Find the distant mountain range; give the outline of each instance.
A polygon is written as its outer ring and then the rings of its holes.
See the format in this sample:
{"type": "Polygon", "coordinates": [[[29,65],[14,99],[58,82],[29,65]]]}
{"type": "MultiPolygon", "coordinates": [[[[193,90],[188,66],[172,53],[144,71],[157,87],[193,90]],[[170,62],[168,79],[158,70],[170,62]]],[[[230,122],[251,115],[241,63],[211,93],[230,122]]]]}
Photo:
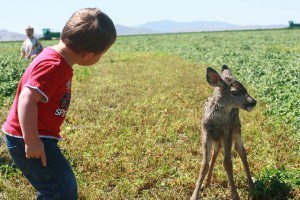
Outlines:
{"type": "Polygon", "coordinates": [[[116,25],[116,30],[117,28],[118,35],[149,34],[170,33],[195,32],[210,31],[214,31],[237,30],[248,30],[261,29],[265,29],[284,28],[289,26],[282,24],[276,25],[268,25],[264,26],[260,25],[253,25],[249,26],[229,24],[229,23],[217,21],[205,21],[183,22],[179,22],[168,20],[164,20],[160,21],[147,22],[147,23],[131,27],[124,26],[120,25],[116,25]]]}
{"type": "MultiPolygon", "coordinates": [[[[205,21],[183,22],[179,22],[168,20],[164,20],[160,21],[147,22],[147,23],[135,26],[130,26],[116,25],[117,33],[119,35],[129,35],[152,34],[173,33],[192,32],[213,31],[236,30],[247,30],[262,29],[285,28],[289,25],[278,24],[280,25],[269,25],[265,26],[257,25],[248,26],[240,25],[236,25],[218,21],[205,21]]],[[[0,29],[0,41],[12,41],[23,40],[27,37],[23,34],[12,32],[6,30],[0,29]]],[[[42,36],[37,34],[36,33],[37,37],[42,36]]]]}
{"type": "Polygon", "coordinates": [[[26,39],[26,36],[23,34],[12,32],[10,32],[6,30],[2,29],[0,29],[0,41],[17,41],[26,39]]]}

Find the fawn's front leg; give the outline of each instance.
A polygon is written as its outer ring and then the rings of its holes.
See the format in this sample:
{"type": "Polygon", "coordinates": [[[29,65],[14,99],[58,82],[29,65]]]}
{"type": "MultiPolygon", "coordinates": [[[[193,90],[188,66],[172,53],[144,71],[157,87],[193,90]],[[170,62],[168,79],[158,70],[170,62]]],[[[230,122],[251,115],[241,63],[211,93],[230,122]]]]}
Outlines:
{"type": "Polygon", "coordinates": [[[209,168],[209,160],[210,152],[212,144],[212,141],[204,136],[203,139],[202,149],[203,155],[203,159],[201,165],[199,176],[193,194],[191,198],[191,200],[195,200],[199,199],[199,193],[204,180],[209,168]]]}
{"type": "Polygon", "coordinates": [[[241,136],[239,133],[235,138],[235,146],[234,144],[235,149],[238,153],[241,159],[245,169],[246,174],[249,187],[249,190],[252,190],[254,187],[253,181],[252,180],[250,171],[249,166],[247,159],[246,152],[242,141],[241,136]]]}
{"type": "Polygon", "coordinates": [[[235,185],[234,183],[233,174],[233,170],[231,156],[232,139],[232,135],[227,135],[224,140],[224,160],[223,164],[227,174],[229,183],[230,184],[232,199],[237,200],[239,200],[240,199],[235,185]]]}

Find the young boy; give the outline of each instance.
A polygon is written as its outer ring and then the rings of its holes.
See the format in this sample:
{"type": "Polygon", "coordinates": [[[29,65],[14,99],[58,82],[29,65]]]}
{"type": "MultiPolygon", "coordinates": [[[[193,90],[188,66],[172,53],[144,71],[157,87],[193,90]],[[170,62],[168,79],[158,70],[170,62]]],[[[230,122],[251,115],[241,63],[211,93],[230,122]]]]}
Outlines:
{"type": "Polygon", "coordinates": [[[92,65],[98,62],[103,54],[109,49],[116,39],[116,31],[113,23],[107,15],[96,8],[87,8],[76,11],[66,23],[63,29],[60,42],[54,46],[46,48],[32,62],[22,77],[20,81],[15,99],[7,119],[2,128],[3,131],[6,135],[6,144],[9,152],[14,162],[37,191],[37,199],[50,199],[73,200],[78,199],[77,184],[74,174],[69,164],[63,155],[57,143],[61,138],[59,134],[61,125],[64,120],[67,113],[71,97],[71,81],[73,73],[72,66],[75,64],[86,66],[92,65]]]}

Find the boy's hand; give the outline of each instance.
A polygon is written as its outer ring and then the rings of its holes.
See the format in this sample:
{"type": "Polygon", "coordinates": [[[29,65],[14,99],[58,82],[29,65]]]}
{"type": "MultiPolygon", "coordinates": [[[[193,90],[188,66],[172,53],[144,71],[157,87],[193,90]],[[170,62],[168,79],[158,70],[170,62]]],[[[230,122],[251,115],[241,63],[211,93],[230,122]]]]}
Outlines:
{"type": "Polygon", "coordinates": [[[44,145],[42,141],[38,138],[36,140],[32,141],[29,143],[25,143],[25,148],[26,158],[34,158],[38,159],[41,158],[43,166],[46,167],[46,155],[44,149],[44,145]]]}
{"type": "Polygon", "coordinates": [[[27,158],[34,158],[38,159],[41,158],[43,166],[46,166],[46,156],[43,143],[39,137],[38,128],[38,108],[37,104],[42,98],[42,96],[36,89],[28,87],[24,87],[21,92],[19,96],[18,109],[18,117],[21,127],[25,144],[25,152],[27,158]]]}

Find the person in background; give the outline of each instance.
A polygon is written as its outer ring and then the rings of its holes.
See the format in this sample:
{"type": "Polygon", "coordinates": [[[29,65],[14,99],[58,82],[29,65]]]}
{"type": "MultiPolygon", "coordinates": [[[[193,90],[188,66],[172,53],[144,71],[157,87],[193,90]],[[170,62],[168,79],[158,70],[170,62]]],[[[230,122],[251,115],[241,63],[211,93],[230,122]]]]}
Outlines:
{"type": "Polygon", "coordinates": [[[37,191],[37,199],[70,200],[78,200],[77,182],[75,176],[71,167],[58,145],[58,141],[61,139],[60,132],[60,128],[67,114],[71,99],[71,91],[73,72],[73,65],[89,66],[97,63],[105,52],[112,46],[115,41],[117,36],[115,27],[111,19],[104,13],[97,8],[86,8],[76,11],[66,23],[62,31],[61,38],[58,44],[46,48],[32,61],[20,80],[15,98],[7,118],[2,127],[5,137],[6,146],[14,162],[24,175],[37,191]]]}
{"type": "Polygon", "coordinates": [[[21,47],[21,51],[20,60],[23,58],[29,59],[33,59],[43,50],[43,46],[40,43],[36,37],[34,37],[34,28],[30,26],[28,26],[25,30],[27,38],[23,43],[21,47]]]}

